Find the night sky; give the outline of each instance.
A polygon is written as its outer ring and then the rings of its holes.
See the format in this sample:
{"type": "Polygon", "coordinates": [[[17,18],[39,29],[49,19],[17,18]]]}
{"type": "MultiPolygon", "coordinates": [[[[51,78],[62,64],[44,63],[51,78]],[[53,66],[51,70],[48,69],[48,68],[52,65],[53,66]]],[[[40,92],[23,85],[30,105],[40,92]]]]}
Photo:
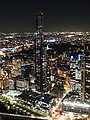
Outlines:
{"type": "Polygon", "coordinates": [[[0,32],[35,32],[35,14],[41,11],[44,13],[44,31],[52,31],[50,32],[57,31],[90,31],[90,5],[88,1],[86,0],[0,0],[0,32]]]}

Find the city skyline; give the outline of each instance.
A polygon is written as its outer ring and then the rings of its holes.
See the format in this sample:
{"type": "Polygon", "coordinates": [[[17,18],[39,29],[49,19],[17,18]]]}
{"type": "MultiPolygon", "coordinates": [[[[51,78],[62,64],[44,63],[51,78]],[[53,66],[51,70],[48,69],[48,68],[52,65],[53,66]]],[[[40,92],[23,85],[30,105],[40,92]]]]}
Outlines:
{"type": "Polygon", "coordinates": [[[4,1],[6,0],[2,1],[1,0],[0,7],[0,32],[35,32],[35,14],[40,11],[44,13],[45,20],[44,21],[44,31],[52,31],[50,32],[59,31],[90,31],[90,22],[89,24],[90,19],[89,12],[90,14],[89,3],[88,1],[70,1],[72,0],[66,1],[58,0],[54,1],[48,0],[50,1],[44,0],[37,0],[39,1],[31,0],[32,1],[26,0],[18,0],[20,1],[15,0],[11,1],[12,0],[4,1]]]}
{"type": "Polygon", "coordinates": [[[0,64],[0,113],[1,111],[0,117],[3,120],[3,117],[10,119],[28,119],[33,117],[37,119],[41,116],[41,119],[45,118],[49,120],[57,119],[58,120],[62,120],[62,118],[75,120],[76,119],[81,119],[86,120],[90,119],[90,32],[68,32],[50,33],[48,32],[44,34],[44,41],[42,34],[42,22],[43,14],[36,14],[36,40],[33,34],[24,33],[24,34],[19,33],[11,34],[0,34],[0,59],[1,57],[0,64]]]}

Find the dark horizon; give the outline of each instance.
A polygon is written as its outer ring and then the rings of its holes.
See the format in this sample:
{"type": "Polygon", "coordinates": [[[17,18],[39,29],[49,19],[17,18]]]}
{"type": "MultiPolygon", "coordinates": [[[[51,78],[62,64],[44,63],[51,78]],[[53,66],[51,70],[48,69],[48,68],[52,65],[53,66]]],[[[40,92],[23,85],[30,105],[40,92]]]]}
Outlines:
{"type": "Polygon", "coordinates": [[[67,1],[63,0],[53,0],[55,1],[47,0],[36,0],[38,1],[32,0],[12,0],[14,1],[10,0],[6,1],[7,0],[1,0],[0,5],[0,32],[35,32],[35,14],[39,12],[40,11],[44,13],[44,31],[48,32],[65,31],[90,31],[90,11],[89,2],[86,0],[83,1],[79,0],[72,1],[70,0],[67,1]]]}

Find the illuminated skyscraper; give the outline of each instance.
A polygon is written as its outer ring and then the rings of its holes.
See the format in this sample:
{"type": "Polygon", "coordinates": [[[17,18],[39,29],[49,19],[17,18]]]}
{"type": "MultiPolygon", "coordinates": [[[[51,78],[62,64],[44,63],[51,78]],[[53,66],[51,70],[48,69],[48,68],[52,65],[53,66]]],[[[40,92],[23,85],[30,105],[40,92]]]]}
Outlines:
{"type": "Polygon", "coordinates": [[[35,66],[36,80],[36,90],[42,92],[46,91],[45,90],[45,86],[46,88],[48,84],[46,78],[47,80],[46,67],[46,47],[43,46],[43,38],[44,40],[43,33],[43,13],[40,13],[36,15],[36,32],[35,47],[35,66]]]}
{"type": "Polygon", "coordinates": [[[82,88],[81,86],[82,92],[82,99],[86,101],[90,102],[90,43],[85,43],[84,48],[84,58],[82,64],[83,69],[82,70],[82,88]]]}
{"type": "Polygon", "coordinates": [[[89,102],[90,102],[90,43],[86,44],[86,45],[85,49],[86,47],[85,54],[85,70],[86,68],[85,73],[85,100],[89,102]]]}

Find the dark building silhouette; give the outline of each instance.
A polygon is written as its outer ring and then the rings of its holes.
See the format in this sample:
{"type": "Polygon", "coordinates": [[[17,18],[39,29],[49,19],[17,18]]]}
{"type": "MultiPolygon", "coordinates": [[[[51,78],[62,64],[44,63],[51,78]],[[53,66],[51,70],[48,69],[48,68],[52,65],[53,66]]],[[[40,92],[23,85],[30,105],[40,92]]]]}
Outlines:
{"type": "Polygon", "coordinates": [[[30,69],[30,64],[25,64],[21,66],[21,73],[23,78],[25,78],[29,77],[30,69]]]}
{"type": "Polygon", "coordinates": [[[36,90],[42,92],[46,91],[45,90],[45,87],[47,87],[47,83],[48,85],[46,78],[47,78],[46,69],[46,48],[47,47],[43,46],[43,38],[44,40],[43,33],[43,13],[40,13],[36,15],[36,32],[35,47],[35,66],[36,80],[36,90]]]}

